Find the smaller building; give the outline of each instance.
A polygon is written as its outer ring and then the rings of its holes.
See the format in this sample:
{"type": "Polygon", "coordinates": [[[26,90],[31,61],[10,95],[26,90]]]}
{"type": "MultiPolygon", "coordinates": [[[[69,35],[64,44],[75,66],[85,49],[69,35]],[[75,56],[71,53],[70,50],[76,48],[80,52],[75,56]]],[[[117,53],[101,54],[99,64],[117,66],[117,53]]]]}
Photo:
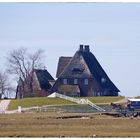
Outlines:
{"type": "MultiPolygon", "coordinates": [[[[52,87],[55,81],[54,79],[47,70],[38,69],[34,69],[33,71],[33,75],[31,84],[24,83],[26,82],[21,78],[19,78],[18,85],[17,84],[16,98],[34,97],[40,97],[49,95],[51,87],[52,87]]],[[[28,78],[25,80],[30,81],[30,79],[28,78]]]]}

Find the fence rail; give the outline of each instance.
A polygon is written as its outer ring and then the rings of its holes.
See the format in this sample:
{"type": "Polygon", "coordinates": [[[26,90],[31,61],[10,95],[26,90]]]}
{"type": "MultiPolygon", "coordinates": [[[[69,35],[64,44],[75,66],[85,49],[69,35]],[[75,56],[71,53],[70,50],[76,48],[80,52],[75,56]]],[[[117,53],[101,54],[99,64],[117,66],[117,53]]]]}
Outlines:
{"type": "Polygon", "coordinates": [[[75,103],[81,104],[81,100],[79,99],[77,99],[67,96],[61,94],[55,93],[56,97],[62,98],[63,99],[68,100],[72,102],[77,102],[75,103]]]}
{"type": "Polygon", "coordinates": [[[57,93],[55,93],[55,96],[66,100],[80,104],[87,104],[92,107],[99,111],[106,111],[104,109],[96,105],[89,100],[87,99],[78,99],[64,95],[57,93]]]}
{"type": "Polygon", "coordinates": [[[87,104],[91,106],[100,111],[106,111],[104,109],[96,105],[89,100],[87,98],[87,104]]]}
{"type": "MultiPolygon", "coordinates": [[[[78,99],[64,95],[58,93],[54,93],[54,96],[52,97],[56,97],[64,99],[69,101],[74,102],[78,104],[86,104],[90,106],[99,111],[106,111],[104,109],[96,105],[89,100],[87,99],[85,99],[81,98],[83,99],[78,99]]],[[[56,111],[66,111],[64,109],[52,108],[48,108],[48,106],[41,107],[37,106],[35,107],[21,108],[19,105],[17,112],[20,112],[30,110],[36,110],[38,112],[45,112],[49,110],[56,111]]]]}

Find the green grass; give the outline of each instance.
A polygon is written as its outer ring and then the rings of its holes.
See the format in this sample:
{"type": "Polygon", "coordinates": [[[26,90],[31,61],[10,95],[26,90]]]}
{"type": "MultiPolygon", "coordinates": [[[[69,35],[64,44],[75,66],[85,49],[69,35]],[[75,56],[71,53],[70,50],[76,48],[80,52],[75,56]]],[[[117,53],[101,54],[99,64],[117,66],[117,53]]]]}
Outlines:
{"type": "Polygon", "coordinates": [[[140,96],[138,96],[134,98],[140,99],[140,96]]]}
{"type": "Polygon", "coordinates": [[[85,99],[88,99],[92,102],[96,104],[110,104],[111,102],[115,102],[120,100],[125,98],[122,96],[106,96],[108,97],[101,96],[103,97],[99,96],[101,97],[85,97],[85,99]]]}
{"type": "Polygon", "coordinates": [[[8,107],[8,110],[13,110],[18,108],[18,106],[25,107],[41,106],[46,105],[59,105],[64,104],[62,105],[76,104],[69,101],[64,100],[59,98],[50,98],[44,97],[40,97],[38,98],[29,98],[19,99],[15,99],[11,100],[11,101],[8,107]]]}
{"type": "MultiPolygon", "coordinates": [[[[17,108],[19,107],[17,106],[26,107],[38,106],[49,105],[62,105],[77,104],[69,101],[68,101],[58,98],[51,98],[43,97],[39,97],[37,98],[29,98],[19,99],[11,100],[10,105],[9,103],[8,110],[18,109],[17,108]]],[[[125,97],[85,97],[83,98],[88,99],[92,102],[96,104],[111,104],[109,103],[114,102],[122,99],[125,97]]]]}

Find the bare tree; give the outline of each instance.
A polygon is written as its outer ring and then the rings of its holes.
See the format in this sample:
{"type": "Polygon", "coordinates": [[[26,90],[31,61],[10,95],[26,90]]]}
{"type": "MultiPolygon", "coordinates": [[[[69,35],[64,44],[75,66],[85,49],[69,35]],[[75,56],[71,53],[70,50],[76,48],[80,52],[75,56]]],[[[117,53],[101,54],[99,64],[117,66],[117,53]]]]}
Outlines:
{"type": "Polygon", "coordinates": [[[13,91],[14,90],[12,86],[10,85],[9,80],[9,76],[5,73],[7,72],[0,72],[0,99],[3,97],[8,97],[6,98],[10,97],[10,95],[13,91]]]}
{"type": "Polygon", "coordinates": [[[7,59],[8,61],[8,71],[10,74],[14,74],[22,79],[27,86],[28,84],[28,87],[30,91],[31,92],[32,92],[33,70],[39,68],[41,68],[43,65],[42,60],[43,54],[43,50],[40,49],[33,53],[29,53],[27,52],[27,48],[19,48],[19,49],[11,51],[8,55],[7,59]]]}

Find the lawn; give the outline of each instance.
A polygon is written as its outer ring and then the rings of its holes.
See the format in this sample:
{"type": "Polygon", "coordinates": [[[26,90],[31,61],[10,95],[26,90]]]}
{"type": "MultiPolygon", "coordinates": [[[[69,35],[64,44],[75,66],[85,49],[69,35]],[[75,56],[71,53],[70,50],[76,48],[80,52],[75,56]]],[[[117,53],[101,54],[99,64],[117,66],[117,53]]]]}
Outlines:
{"type": "MultiPolygon", "coordinates": [[[[15,99],[11,100],[10,105],[9,103],[8,110],[18,109],[17,108],[19,107],[17,106],[26,107],[38,106],[49,105],[67,105],[74,104],[72,105],[77,104],[69,101],[68,101],[58,98],[51,98],[43,97],[39,97],[37,98],[29,98],[19,99],[15,99]]],[[[125,97],[84,97],[85,99],[89,99],[91,101],[96,104],[110,104],[112,102],[120,100],[124,98],[125,97]]]]}
{"type": "Polygon", "coordinates": [[[115,102],[120,100],[125,98],[123,97],[125,96],[111,96],[103,97],[105,96],[101,96],[97,97],[85,97],[85,99],[88,99],[92,102],[96,104],[110,104],[111,102],[115,102]]]}
{"type": "Polygon", "coordinates": [[[140,96],[135,97],[138,99],[140,99],[140,96]]]}
{"type": "Polygon", "coordinates": [[[15,99],[11,100],[11,101],[8,107],[8,110],[13,110],[18,108],[18,106],[25,107],[39,106],[48,105],[63,105],[76,104],[69,101],[64,100],[59,98],[50,98],[44,97],[40,97],[38,98],[29,98],[19,99],[15,99]]]}
{"type": "Polygon", "coordinates": [[[58,137],[62,136],[69,137],[90,137],[94,135],[98,137],[140,137],[140,132],[139,134],[140,126],[140,119],[138,118],[131,119],[129,118],[116,118],[109,116],[102,115],[96,114],[91,114],[93,113],[87,114],[83,113],[79,114],[70,113],[70,114],[59,113],[55,112],[56,113],[51,113],[47,112],[49,113],[31,113],[11,114],[7,115],[3,114],[0,115],[0,133],[0,137],[58,137]],[[76,116],[79,115],[84,116],[81,118],[68,118],[66,119],[67,116],[76,116]]]}

